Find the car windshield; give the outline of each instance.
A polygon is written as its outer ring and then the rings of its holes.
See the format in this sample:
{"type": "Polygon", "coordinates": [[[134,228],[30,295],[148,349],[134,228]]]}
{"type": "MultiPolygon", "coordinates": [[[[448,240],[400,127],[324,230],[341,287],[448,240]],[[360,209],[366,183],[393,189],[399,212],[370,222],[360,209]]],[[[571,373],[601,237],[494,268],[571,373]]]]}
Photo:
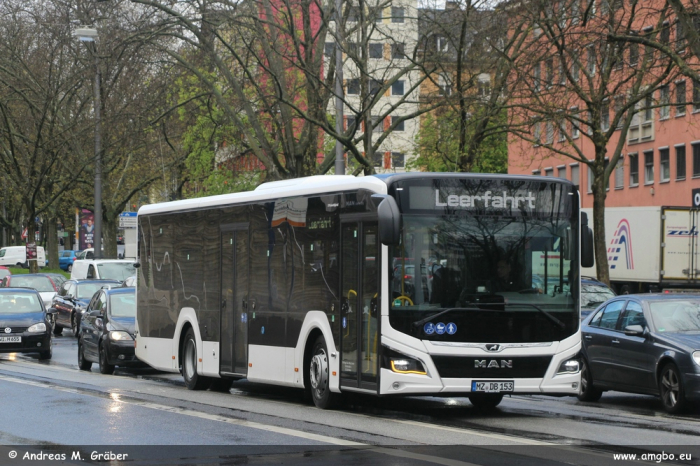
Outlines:
{"type": "Polygon", "coordinates": [[[33,293],[13,293],[5,292],[0,294],[0,314],[17,314],[43,312],[40,297],[33,293]]]}
{"type": "Polygon", "coordinates": [[[91,299],[94,294],[104,286],[111,283],[85,283],[77,285],[77,299],[91,299]]]}
{"type": "Polygon", "coordinates": [[[134,293],[118,293],[110,295],[110,312],[113,317],[135,317],[136,313],[136,302],[134,293]]]}
{"type": "Polygon", "coordinates": [[[44,276],[31,276],[13,275],[10,283],[12,287],[20,287],[33,288],[41,292],[56,292],[53,284],[49,278],[44,276]]]}
{"type": "Polygon", "coordinates": [[[700,301],[688,300],[670,300],[650,303],[651,315],[655,326],[658,332],[696,332],[700,331],[700,301]]]}
{"type": "Polygon", "coordinates": [[[135,275],[136,271],[132,262],[128,262],[114,262],[98,263],[97,267],[99,271],[99,277],[105,279],[110,279],[122,281],[130,276],[135,275]]]}
{"type": "Polygon", "coordinates": [[[617,296],[609,288],[603,285],[593,284],[582,284],[581,291],[581,308],[594,308],[611,298],[617,296]]]}

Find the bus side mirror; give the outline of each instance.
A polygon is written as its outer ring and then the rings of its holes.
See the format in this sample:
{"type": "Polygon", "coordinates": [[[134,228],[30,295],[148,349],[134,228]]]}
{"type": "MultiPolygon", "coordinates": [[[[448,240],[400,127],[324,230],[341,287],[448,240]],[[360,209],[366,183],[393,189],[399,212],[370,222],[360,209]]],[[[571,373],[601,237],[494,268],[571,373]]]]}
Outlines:
{"type": "Polygon", "coordinates": [[[581,267],[593,267],[594,263],[593,234],[591,229],[588,225],[588,217],[585,212],[581,212],[581,267]]]}
{"type": "Polygon", "coordinates": [[[381,243],[388,246],[399,244],[400,238],[400,225],[401,215],[397,204],[394,198],[388,195],[374,194],[371,199],[377,207],[379,231],[379,238],[381,243]]]}

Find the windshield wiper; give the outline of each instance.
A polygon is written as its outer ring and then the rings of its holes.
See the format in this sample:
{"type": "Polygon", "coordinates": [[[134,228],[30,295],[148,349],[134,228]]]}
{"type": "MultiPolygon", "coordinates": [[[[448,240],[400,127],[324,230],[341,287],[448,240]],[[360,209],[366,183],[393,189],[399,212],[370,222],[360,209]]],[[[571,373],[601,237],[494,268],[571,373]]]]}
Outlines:
{"type": "MultiPolygon", "coordinates": [[[[561,321],[551,314],[538,306],[530,303],[511,302],[507,303],[501,302],[503,303],[479,303],[479,306],[527,306],[532,307],[546,316],[549,320],[562,329],[564,329],[566,325],[561,321]]],[[[486,309],[478,307],[457,307],[455,308],[449,308],[420,320],[413,323],[413,325],[417,327],[424,324],[429,321],[440,316],[452,311],[458,310],[465,311],[481,311],[486,309]]]]}

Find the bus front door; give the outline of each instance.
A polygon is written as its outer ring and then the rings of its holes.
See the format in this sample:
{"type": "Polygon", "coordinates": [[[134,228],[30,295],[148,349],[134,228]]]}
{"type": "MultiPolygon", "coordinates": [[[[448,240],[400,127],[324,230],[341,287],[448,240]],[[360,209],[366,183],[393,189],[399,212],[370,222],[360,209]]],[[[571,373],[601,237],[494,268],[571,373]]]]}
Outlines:
{"type": "Polygon", "coordinates": [[[364,221],[360,218],[343,220],[341,230],[341,354],[341,387],[362,389],[377,392],[378,378],[379,312],[379,273],[380,263],[379,256],[378,227],[376,221],[364,221]]]}
{"type": "Polygon", "coordinates": [[[247,224],[235,224],[222,227],[221,234],[221,268],[220,303],[221,307],[220,358],[220,375],[246,376],[248,364],[248,310],[249,276],[248,253],[249,236],[247,224]]]}

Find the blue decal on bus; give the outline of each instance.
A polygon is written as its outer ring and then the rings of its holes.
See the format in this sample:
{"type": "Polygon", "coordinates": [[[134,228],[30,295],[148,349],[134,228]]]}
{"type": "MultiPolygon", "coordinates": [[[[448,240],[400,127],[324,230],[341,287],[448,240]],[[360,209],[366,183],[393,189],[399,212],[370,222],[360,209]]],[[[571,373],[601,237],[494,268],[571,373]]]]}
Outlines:
{"type": "Polygon", "coordinates": [[[347,327],[347,321],[346,317],[343,317],[342,322],[342,327],[345,328],[347,327]]]}
{"type": "Polygon", "coordinates": [[[424,325],[424,332],[429,335],[433,334],[435,331],[435,327],[433,323],[429,322],[424,325]]]}
{"type": "Polygon", "coordinates": [[[265,332],[265,328],[263,325],[261,328],[261,334],[264,334],[265,332]]]}
{"type": "Polygon", "coordinates": [[[456,333],[457,329],[457,328],[456,324],[452,323],[448,323],[446,327],[446,331],[449,335],[453,335],[456,333]]]}
{"type": "Polygon", "coordinates": [[[242,313],[241,316],[241,321],[242,323],[246,323],[247,321],[247,313],[242,313]]]}
{"type": "Polygon", "coordinates": [[[445,324],[441,322],[440,322],[435,325],[435,332],[439,335],[441,335],[445,333],[445,324]]]}

